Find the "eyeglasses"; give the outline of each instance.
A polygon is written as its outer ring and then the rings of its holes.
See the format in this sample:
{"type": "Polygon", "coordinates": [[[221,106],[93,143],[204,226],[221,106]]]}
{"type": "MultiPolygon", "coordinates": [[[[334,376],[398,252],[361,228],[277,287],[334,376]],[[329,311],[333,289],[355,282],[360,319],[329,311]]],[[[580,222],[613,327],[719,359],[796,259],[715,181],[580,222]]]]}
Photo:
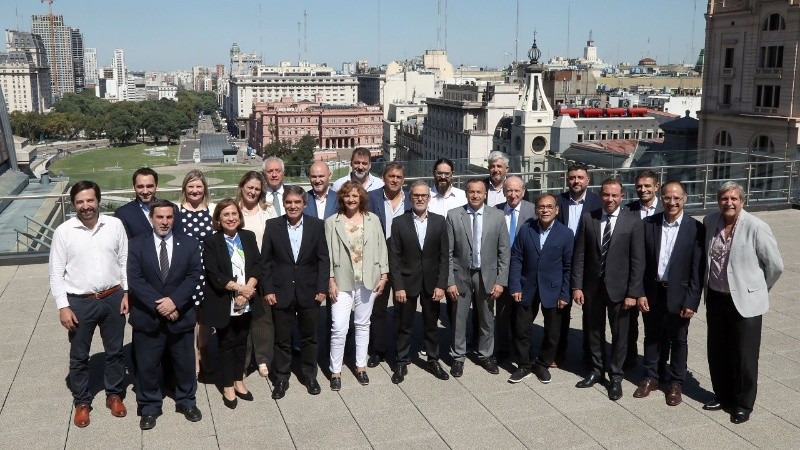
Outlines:
{"type": "Polygon", "coordinates": [[[441,177],[448,177],[452,176],[452,172],[446,172],[436,171],[435,174],[436,176],[441,177]]]}
{"type": "Polygon", "coordinates": [[[430,196],[431,195],[427,193],[421,194],[413,194],[413,193],[409,195],[414,198],[426,198],[430,196]]]}
{"type": "Polygon", "coordinates": [[[538,210],[553,210],[557,207],[556,206],[551,204],[546,204],[548,205],[537,205],[536,208],[538,210]]]}

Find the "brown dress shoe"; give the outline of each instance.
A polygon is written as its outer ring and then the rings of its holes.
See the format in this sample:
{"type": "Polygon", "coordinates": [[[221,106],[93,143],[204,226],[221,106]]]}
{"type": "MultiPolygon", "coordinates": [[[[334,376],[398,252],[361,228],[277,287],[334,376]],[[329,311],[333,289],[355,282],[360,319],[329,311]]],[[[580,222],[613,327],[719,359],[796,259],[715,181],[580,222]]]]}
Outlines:
{"type": "Polygon", "coordinates": [[[650,392],[658,389],[658,381],[650,378],[645,378],[639,385],[635,391],[633,395],[634,398],[643,398],[648,396],[650,392]]]}
{"type": "Polygon", "coordinates": [[[88,426],[90,422],[90,414],[91,406],[87,404],[76,404],[75,407],[74,420],[74,424],[78,427],[82,428],[88,426]]]}
{"type": "Polygon", "coordinates": [[[106,407],[110,409],[113,416],[118,417],[125,417],[127,413],[126,408],[120,396],[115,394],[107,396],[106,403],[106,407]]]}
{"type": "Polygon", "coordinates": [[[679,405],[682,401],[682,389],[681,385],[677,384],[671,384],[665,396],[666,403],[670,406],[675,406],[679,405]]]}

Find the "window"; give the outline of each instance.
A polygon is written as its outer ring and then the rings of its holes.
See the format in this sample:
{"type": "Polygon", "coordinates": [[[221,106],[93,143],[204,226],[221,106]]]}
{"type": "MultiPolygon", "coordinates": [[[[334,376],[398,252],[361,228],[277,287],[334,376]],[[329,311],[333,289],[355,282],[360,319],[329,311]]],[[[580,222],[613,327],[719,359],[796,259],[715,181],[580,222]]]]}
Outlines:
{"type": "Polygon", "coordinates": [[[785,22],[782,16],[778,13],[774,13],[767,16],[762,25],[762,31],[768,31],[785,30],[785,22]]]}
{"type": "Polygon", "coordinates": [[[724,63],[723,67],[726,68],[732,68],[733,66],[734,54],[734,48],[729,47],[725,49],[724,58],[724,63]]]}
{"type": "Polygon", "coordinates": [[[714,138],[714,145],[722,147],[732,147],[732,140],[730,135],[726,130],[722,130],[717,132],[714,138]]]}
{"type": "Polygon", "coordinates": [[[765,47],[760,47],[758,65],[759,68],[782,68],[783,50],[783,46],[767,46],[765,47]]]}
{"type": "Polygon", "coordinates": [[[721,104],[726,105],[730,105],[731,103],[731,99],[732,85],[730,84],[724,84],[722,87],[722,95],[721,104]]]}
{"type": "Polygon", "coordinates": [[[754,150],[770,150],[774,149],[774,144],[772,140],[767,136],[763,135],[760,135],[753,141],[753,145],[750,147],[754,150]]]}
{"type": "Polygon", "coordinates": [[[780,86],[766,85],[756,85],[756,107],[762,107],[775,108],[779,107],[780,86]]]}

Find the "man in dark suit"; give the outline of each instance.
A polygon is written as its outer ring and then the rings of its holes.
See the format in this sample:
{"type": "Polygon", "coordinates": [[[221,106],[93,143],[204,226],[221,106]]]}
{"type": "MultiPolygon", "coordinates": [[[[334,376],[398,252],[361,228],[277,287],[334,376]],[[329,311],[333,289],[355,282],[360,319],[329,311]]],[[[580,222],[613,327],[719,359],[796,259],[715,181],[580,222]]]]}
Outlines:
{"type": "Polygon", "coordinates": [[[428,370],[441,380],[448,380],[449,376],[439,363],[438,322],[440,311],[440,303],[447,287],[449,246],[447,238],[445,217],[426,211],[430,198],[430,190],[425,180],[417,180],[411,185],[412,212],[407,212],[393,221],[388,247],[389,269],[397,276],[391,277],[399,319],[397,330],[397,364],[391,381],[397,385],[404,380],[410,360],[410,342],[418,299],[421,304],[423,320],[428,370]]]}
{"type": "MultiPolygon", "coordinates": [[[[494,206],[503,212],[506,226],[509,233],[509,248],[513,245],[514,240],[519,231],[528,220],[535,219],[536,215],[535,206],[531,203],[524,199],[526,192],[522,179],[517,176],[506,177],[504,184],[505,201],[494,206]]],[[[511,319],[513,302],[509,291],[505,290],[496,302],[495,319],[496,340],[495,344],[497,360],[502,361],[507,357],[511,355],[512,325],[511,319]]]]}
{"type": "MultiPolygon", "coordinates": [[[[656,173],[650,170],[643,170],[638,173],[635,179],[635,188],[638,199],[630,202],[625,205],[628,210],[639,214],[641,220],[663,211],[664,209],[658,197],[659,187],[658,177],[656,173]]],[[[639,308],[632,308],[629,315],[630,319],[628,338],[628,347],[626,359],[624,366],[627,368],[636,366],[638,351],[639,325],[638,327],[639,312],[639,308]]],[[[669,357],[669,345],[666,343],[660,347],[667,351],[662,356],[661,364],[664,368],[669,357]]]]}
{"type": "Polygon", "coordinates": [[[195,240],[184,235],[176,235],[172,233],[176,210],[173,204],[165,200],[157,200],[150,203],[149,213],[154,231],[134,237],[129,244],[128,269],[128,280],[131,297],[129,322],[133,329],[132,345],[135,349],[137,386],[136,395],[141,417],[140,428],[145,431],[156,426],[156,419],[162,412],[163,397],[159,382],[159,364],[165,352],[170,353],[175,382],[176,411],[183,413],[188,420],[194,422],[201,420],[202,414],[196,406],[195,396],[197,387],[195,372],[194,331],[196,320],[192,296],[203,273],[199,248],[195,240]]]}
{"type": "Polygon", "coordinates": [[[331,174],[330,169],[326,163],[321,161],[317,161],[310,166],[308,178],[312,188],[307,191],[307,203],[303,213],[304,214],[324,220],[334,214],[338,207],[338,203],[335,191],[330,188],[330,180],[331,174]]]}
{"type": "Polygon", "coordinates": [[[602,379],[603,373],[608,370],[611,382],[608,389],[609,398],[615,401],[622,397],[621,383],[623,376],[622,366],[626,355],[629,308],[636,306],[636,300],[644,295],[642,283],[645,262],[642,221],[638,216],[620,207],[625,195],[619,179],[609,178],[601,184],[602,210],[583,214],[574,253],[571,284],[573,300],[583,307],[587,320],[587,330],[592,360],[592,367],[588,375],[575,386],[581,388],[589,388],[602,379]],[[606,313],[610,325],[612,337],[610,358],[607,362],[604,353],[606,313]]]}
{"type": "Polygon", "coordinates": [[[135,237],[142,234],[151,234],[153,230],[149,217],[149,205],[157,199],[155,197],[158,186],[158,174],[152,169],[148,167],[143,167],[135,171],[132,177],[133,186],[136,198],[130,202],[118,208],[115,212],[115,216],[122,221],[129,238],[135,237]]]}
{"type": "MultiPolygon", "coordinates": [[[[387,241],[391,236],[393,220],[412,209],[408,190],[404,189],[404,166],[397,162],[390,162],[385,165],[382,178],[384,187],[368,192],[368,210],[377,216],[387,241]]],[[[385,359],[388,346],[388,332],[389,328],[387,320],[388,302],[391,289],[384,289],[375,299],[370,320],[371,322],[367,367],[376,367],[385,359]]],[[[389,283],[393,282],[391,272],[389,278],[389,283]]]]}
{"type": "Polygon", "coordinates": [[[667,347],[667,354],[672,353],[669,374],[669,387],[666,393],[666,403],[672,407],[682,402],[682,388],[686,375],[688,346],[687,341],[689,322],[699,307],[705,270],[703,250],[705,232],[701,223],[689,216],[683,214],[683,208],[686,201],[686,192],[681,182],[673,180],[665,183],[661,189],[664,211],[648,217],[644,221],[645,268],[643,284],[646,296],[637,300],[638,307],[642,312],[645,334],[644,356],[645,378],[633,394],[635,398],[643,398],[659,387],[659,360],[664,351],[663,346],[667,347]]]}
{"type": "Polygon", "coordinates": [[[564,225],[554,220],[558,212],[557,198],[551,194],[543,194],[535,201],[539,219],[527,221],[520,230],[512,248],[509,273],[509,291],[514,301],[514,335],[518,358],[518,368],[507,381],[517,383],[534,373],[542,383],[550,383],[551,377],[548,368],[554,359],[560,333],[561,320],[559,316],[570,301],[570,282],[574,240],[572,232],[564,225]],[[531,325],[541,305],[544,321],[544,337],[540,352],[532,366],[530,359],[531,325]]]}
{"type": "MultiPolygon", "coordinates": [[[[556,219],[561,223],[568,226],[577,240],[581,216],[585,212],[601,211],[602,203],[598,194],[588,190],[591,179],[587,166],[582,163],[574,163],[567,168],[567,182],[569,189],[559,195],[558,200],[559,211],[556,219]]],[[[556,367],[565,360],[569,334],[572,303],[569,303],[562,313],[561,333],[555,359],[551,367],[556,367]]],[[[591,359],[588,341],[586,315],[584,314],[582,320],[583,336],[582,345],[584,365],[591,367],[591,359]]]]}
{"type": "Polygon", "coordinates": [[[325,300],[329,274],[329,258],[323,220],[302,213],[307,199],[305,193],[299,186],[287,185],[284,188],[283,203],[285,214],[267,221],[262,244],[262,256],[263,270],[261,278],[261,287],[266,304],[272,305],[275,330],[275,355],[273,363],[277,380],[273,388],[272,399],[281,399],[289,386],[291,359],[292,326],[295,318],[299,324],[302,372],[307,390],[312,395],[320,394],[321,388],[316,379],[317,371],[317,349],[316,324],[319,305],[325,300]]]}

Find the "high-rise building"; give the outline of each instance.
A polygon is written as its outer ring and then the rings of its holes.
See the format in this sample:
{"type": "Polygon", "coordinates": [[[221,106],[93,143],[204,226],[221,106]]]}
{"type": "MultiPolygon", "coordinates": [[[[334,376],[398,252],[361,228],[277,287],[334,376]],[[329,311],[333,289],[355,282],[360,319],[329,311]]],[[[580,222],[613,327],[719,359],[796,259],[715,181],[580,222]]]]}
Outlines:
{"type": "Polygon", "coordinates": [[[98,81],[97,48],[86,48],[84,51],[84,78],[85,86],[93,86],[97,85],[98,81]]]}
{"type": "Polygon", "coordinates": [[[71,46],[73,70],[74,88],[75,92],[82,92],[85,86],[84,55],[83,37],[79,29],[71,29],[71,46]]]}
{"type": "Polygon", "coordinates": [[[9,111],[36,112],[43,112],[51,107],[52,100],[51,89],[50,71],[43,42],[40,36],[33,33],[7,30],[6,35],[8,53],[0,53],[0,88],[4,93],[9,111]]]}
{"type": "Polygon", "coordinates": [[[57,98],[66,93],[75,91],[72,44],[72,29],[64,24],[62,15],[41,14],[32,16],[32,33],[39,35],[44,43],[48,61],[50,65],[52,90],[53,96],[57,98]]]}
{"type": "Polygon", "coordinates": [[[117,100],[122,101],[127,99],[127,71],[124,59],[124,51],[121,49],[114,49],[114,56],[112,61],[112,65],[114,84],[116,87],[117,100]]]}

